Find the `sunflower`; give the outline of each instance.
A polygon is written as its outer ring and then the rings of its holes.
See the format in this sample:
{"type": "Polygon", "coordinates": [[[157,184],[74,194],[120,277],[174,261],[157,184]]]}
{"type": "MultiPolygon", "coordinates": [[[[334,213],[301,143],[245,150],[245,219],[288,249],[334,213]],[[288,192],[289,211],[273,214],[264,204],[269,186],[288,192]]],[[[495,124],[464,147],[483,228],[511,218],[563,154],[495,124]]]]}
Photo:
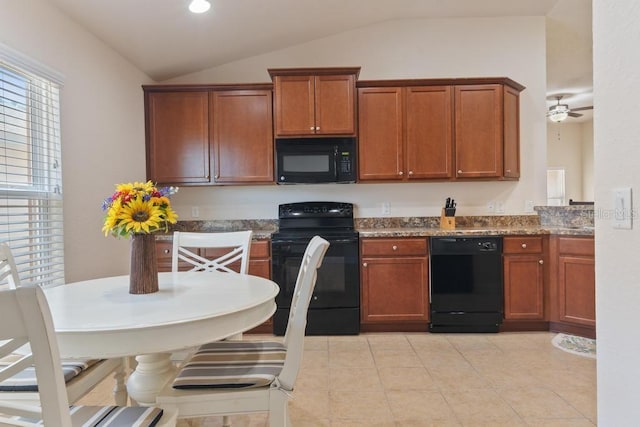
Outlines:
{"type": "Polygon", "coordinates": [[[178,187],[168,187],[156,188],[152,181],[138,182],[118,184],[114,193],[103,201],[101,210],[105,211],[103,230],[106,236],[111,235],[118,237],[139,233],[150,233],[162,230],[168,232],[168,225],[176,223],[178,217],[170,204],[170,196],[178,191],[178,187]]]}
{"type": "Polygon", "coordinates": [[[160,227],[163,222],[162,211],[158,206],[143,200],[142,196],[138,196],[123,206],[117,218],[119,220],[118,227],[123,227],[126,232],[140,233],[141,232],[149,233],[160,227]]]}

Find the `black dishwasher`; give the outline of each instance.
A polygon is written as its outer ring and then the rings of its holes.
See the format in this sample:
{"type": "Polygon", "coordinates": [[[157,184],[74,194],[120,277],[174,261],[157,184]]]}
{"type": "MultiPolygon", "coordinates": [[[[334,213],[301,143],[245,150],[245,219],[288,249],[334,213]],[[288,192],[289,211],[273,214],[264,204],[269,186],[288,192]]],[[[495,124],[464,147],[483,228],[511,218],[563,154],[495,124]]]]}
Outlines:
{"type": "Polygon", "coordinates": [[[430,242],[430,311],[431,319],[429,327],[430,332],[498,332],[503,317],[502,237],[447,237],[431,237],[430,242]]]}

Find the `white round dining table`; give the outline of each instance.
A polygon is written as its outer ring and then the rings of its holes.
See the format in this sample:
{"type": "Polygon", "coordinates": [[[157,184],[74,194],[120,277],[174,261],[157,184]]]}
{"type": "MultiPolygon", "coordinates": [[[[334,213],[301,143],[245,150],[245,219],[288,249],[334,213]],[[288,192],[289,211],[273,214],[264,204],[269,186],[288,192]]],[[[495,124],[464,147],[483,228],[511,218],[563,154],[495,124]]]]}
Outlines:
{"type": "Polygon", "coordinates": [[[159,272],[159,291],[151,294],[129,294],[129,275],[88,280],[44,289],[51,312],[61,358],[107,358],[136,356],[137,366],[127,380],[127,392],[140,405],[153,405],[158,392],[175,374],[175,368],[170,359],[170,352],[200,345],[246,331],[264,322],[276,311],[275,297],[280,290],[276,283],[264,278],[248,275],[212,272],[159,272]]]}

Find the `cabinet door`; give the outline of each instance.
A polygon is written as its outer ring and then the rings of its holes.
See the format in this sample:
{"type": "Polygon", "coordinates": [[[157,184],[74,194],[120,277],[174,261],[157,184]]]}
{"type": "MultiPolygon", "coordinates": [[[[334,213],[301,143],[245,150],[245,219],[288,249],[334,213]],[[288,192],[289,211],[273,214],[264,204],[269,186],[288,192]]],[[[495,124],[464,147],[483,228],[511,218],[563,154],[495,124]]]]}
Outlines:
{"type": "Polygon", "coordinates": [[[373,180],[402,180],[404,175],[403,151],[402,112],[402,88],[361,88],[358,93],[359,115],[358,168],[359,181],[373,180]]]}
{"type": "Polygon", "coordinates": [[[440,178],[447,178],[451,177],[453,145],[453,112],[452,91],[450,86],[427,86],[423,87],[409,87],[405,89],[406,151],[407,179],[440,178]]]}
{"type": "Polygon", "coordinates": [[[542,255],[510,255],[504,257],[504,313],[505,319],[513,319],[544,320],[544,265],[542,255]]]}
{"type": "Polygon", "coordinates": [[[205,183],[210,182],[210,171],[209,114],[209,100],[207,91],[182,92],[152,92],[146,94],[146,113],[147,139],[146,143],[147,155],[147,178],[158,183],[168,184],[205,183]]]}
{"type": "Polygon", "coordinates": [[[427,286],[427,257],[393,257],[383,258],[367,257],[362,259],[361,278],[362,284],[361,319],[362,323],[378,323],[404,321],[429,321],[427,286]]]}
{"type": "Polygon", "coordinates": [[[582,325],[595,327],[595,262],[593,257],[575,256],[560,256],[558,264],[558,312],[560,321],[582,325]]]}
{"type": "Polygon", "coordinates": [[[355,135],[355,75],[321,75],[315,77],[315,134],[330,135],[355,135]]]}
{"type": "Polygon", "coordinates": [[[503,169],[503,159],[502,138],[503,126],[502,85],[466,85],[455,87],[455,165],[457,178],[470,178],[501,177],[503,169]]]}
{"type": "Polygon", "coordinates": [[[519,92],[505,85],[504,90],[504,177],[517,179],[520,175],[519,148],[519,92]]]}
{"type": "Polygon", "coordinates": [[[301,76],[277,76],[274,78],[275,98],[275,126],[276,136],[315,135],[315,100],[314,89],[315,83],[314,76],[303,75],[301,76]]]}
{"type": "Polygon", "coordinates": [[[224,183],[229,182],[273,182],[272,96],[271,91],[263,90],[216,91],[211,94],[213,107],[211,113],[211,118],[214,150],[214,178],[216,182],[224,183]]]}

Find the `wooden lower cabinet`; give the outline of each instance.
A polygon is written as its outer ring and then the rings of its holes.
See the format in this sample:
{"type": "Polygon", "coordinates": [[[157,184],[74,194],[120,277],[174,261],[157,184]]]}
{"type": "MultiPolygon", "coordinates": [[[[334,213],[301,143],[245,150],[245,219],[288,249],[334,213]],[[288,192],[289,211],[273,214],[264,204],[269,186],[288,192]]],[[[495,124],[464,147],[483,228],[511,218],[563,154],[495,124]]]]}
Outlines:
{"type": "Polygon", "coordinates": [[[541,236],[508,236],[503,239],[504,316],[503,330],[548,330],[548,304],[545,304],[545,298],[548,298],[548,290],[544,289],[548,282],[546,265],[548,238],[541,236]]]}
{"type": "Polygon", "coordinates": [[[428,259],[426,238],[364,238],[360,242],[361,262],[361,331],[427,331],[429,316],[428,289],[428,259]]]}
{"type": "Polygon", "coordinates": [[[556,302],[553,308],[551,322],[551,330],[570,333],[595,338],[595,254],[593,237],[561,236],[554,236],[551,248],[551,255],[556,261],[556,274],[552,281],[552,285],[556,302]]]}

